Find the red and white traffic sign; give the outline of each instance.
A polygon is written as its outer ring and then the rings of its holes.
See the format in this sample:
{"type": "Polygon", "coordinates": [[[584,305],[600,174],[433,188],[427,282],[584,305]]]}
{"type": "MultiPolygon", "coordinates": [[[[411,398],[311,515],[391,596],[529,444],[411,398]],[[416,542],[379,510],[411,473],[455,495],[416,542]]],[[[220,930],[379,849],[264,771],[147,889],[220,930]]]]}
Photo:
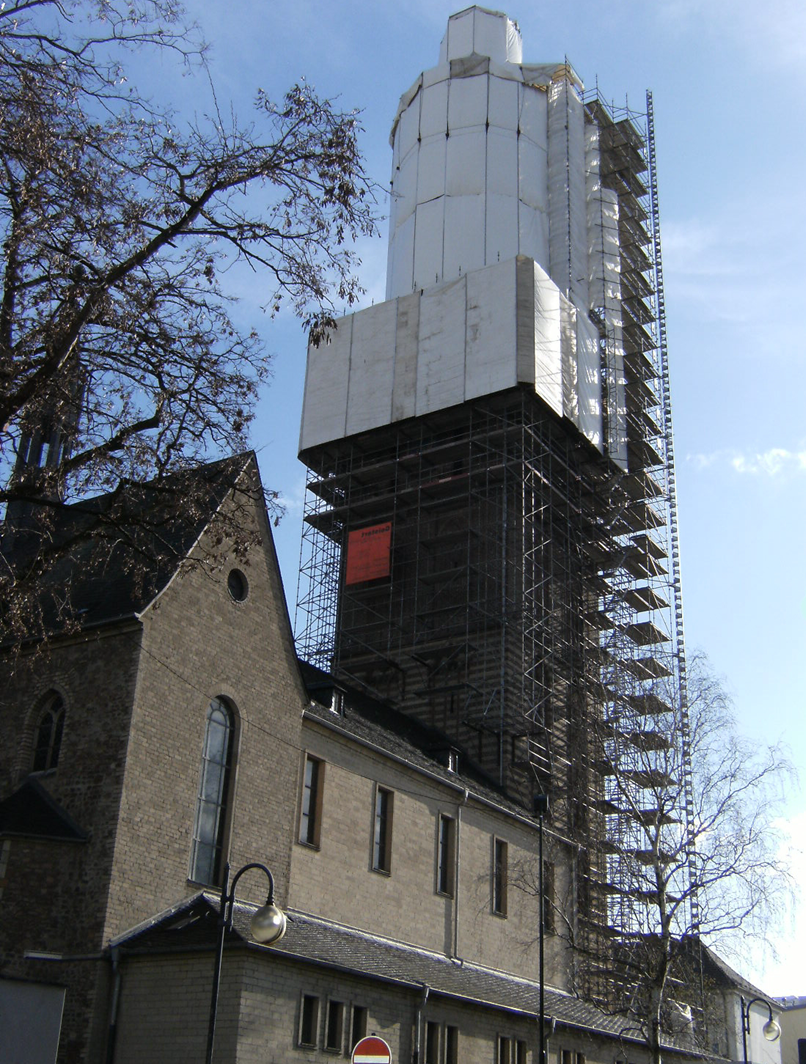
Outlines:
{"type": "Polygon", "coordinates": [[[374,1035],[362,1038],[353,1049],[351,1058],[352,1064],[391,1064],[392,1056],[390,1046],[381,1038],[374,1035]]]}

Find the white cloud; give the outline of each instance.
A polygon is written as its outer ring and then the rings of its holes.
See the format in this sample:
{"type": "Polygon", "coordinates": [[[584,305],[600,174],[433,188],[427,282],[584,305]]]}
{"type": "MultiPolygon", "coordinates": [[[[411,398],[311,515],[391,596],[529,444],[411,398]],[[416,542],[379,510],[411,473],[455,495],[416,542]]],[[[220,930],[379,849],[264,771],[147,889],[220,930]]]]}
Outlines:
{"type": "Polygon", "coordinates": [[[721,449],[707,453],[695,453],[686,455],[686,462],[701,470],[712,468],[730,468],[739,475],[753,475],[761,477],[781,477],[806,473],[806,450],[790,450],[779,447],[772,447],[762,452],[748,452],[744,453],[728,449],[721,449]]]}
{"type": "Polygon", "coordinates": [[[746,455],[735,455],[731,463],[735,471],[741,474],[750,474],[772,476],[790,472],[806,472],[806,451],[795,452],[780,448],[771,448],[764,452],[746,455]]]}

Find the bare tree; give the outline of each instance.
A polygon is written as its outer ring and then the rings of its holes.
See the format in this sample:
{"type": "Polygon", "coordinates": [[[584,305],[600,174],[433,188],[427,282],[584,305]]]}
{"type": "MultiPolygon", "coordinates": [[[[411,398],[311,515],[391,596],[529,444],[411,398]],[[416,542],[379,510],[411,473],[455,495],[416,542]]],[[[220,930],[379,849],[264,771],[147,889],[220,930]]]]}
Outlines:
{"type": "Polygon", "coordinates": [[[0,569],[0,595],[6,603],[5,622],[19,638],[36,627],[36,599],[64,506],[100,492],[113,493],[154,477],[177,490],[177,509],[185,512],[196,503],[182,495],[193,481],[174,474],[206,458],[244,450],[258,389],[269,364],[261,338],[236,327],[225,273],[237,262],[252,268],[265,285],[265,309],[273,315],[288,301],[316,343],[324,337],[338,305],[351,305],[359,293],[353,240],[375,232],[372,191],[358,150],[356,113],[340,111],[305,85],[296,85],[277,103],[258,90],[253,121],[243,125],[213,105],[210,116],[188,124],[155,104],[124,80],[124,62],[130,48],[171,50],[180,62],[204,64],[203,50],[174,0],[11,0],[0,8],[0,217],[3,241],[0,305],[0,508],[8,508],[0,569]],[[26,564],[11,558],[10,518],[27,531],[26,564]],[[39,547],[31,553],[33,528],[38,531],[39,547]]]}
{"type": "MultiPolygon", "coordinates": [[[[791,880],[776,819],[793,772],[780,747],[759,745],[738,734],[729,695],[702,654],[689,663],[687,720],[674,693],[660,681],[649,691],[614,702],[598,741],[607,764],[605,858],[607,865],[607,920],[614,933],[592,950],[579,933],[571,895],[557,901],[555,928],[574,948],[575,966],[584,974],[588,965],[609,965],[609,999],[599,1003],[624,1016],[625,1031],[646,1041],[654,1063],[659,1064],[665,1040],[683,1035],[704,1049],[710,1042],[702,946],[733,955],[749,938],[764,941],[790,896],[791,880]]],[[[534,870],[520,869],[517,879],[524,890],[534,889],[534,870]]]]}

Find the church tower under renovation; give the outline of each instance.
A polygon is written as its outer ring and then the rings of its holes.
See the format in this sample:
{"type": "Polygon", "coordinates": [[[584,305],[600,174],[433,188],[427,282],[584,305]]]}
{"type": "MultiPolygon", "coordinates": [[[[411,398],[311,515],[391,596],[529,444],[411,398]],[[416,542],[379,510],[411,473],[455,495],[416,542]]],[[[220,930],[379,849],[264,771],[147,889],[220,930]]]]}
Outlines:
{"type": "MultiPolygon", "coordinates": [[[[507,794],[531,812],[538,794],[551,796],[551,829],[576,846],[574,886],[579,938],[594,947],[641,926],[634,873],[647,849],[646,825],[663,823],[687,844],[690,811],[685,668],[651,95],[643,112],[613,108],[585,89],[569,62],[525,64],[517,25],[504,15],[473,7],[450,18],[437,66],[421,74],[402,98],[392,129],[392,197],[386,301],[342,319],[327,344],[309,350],[299,455],[309,469],[297,628],[299,655],[444,733],[447,745],[476,762],[507,794]]],[[[609,961],[588,966],[587,989],[595,998],[609,961]]]]}

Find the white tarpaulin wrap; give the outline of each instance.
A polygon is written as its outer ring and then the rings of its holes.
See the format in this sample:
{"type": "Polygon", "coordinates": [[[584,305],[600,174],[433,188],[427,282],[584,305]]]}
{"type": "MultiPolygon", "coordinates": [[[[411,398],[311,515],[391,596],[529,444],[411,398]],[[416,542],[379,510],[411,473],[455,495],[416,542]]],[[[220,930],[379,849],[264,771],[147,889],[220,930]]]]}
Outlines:
{"type": "Polygon", "coordinates": [[[587,215],[589,282],[589,300],[604,328],[603,355],[607,367],[609,396],[607,425],[602,427],[605,445],[613,460],[623,468],[627,469],[627,450],[622,329],[623,325],[620,276],[619,216],[618,197],[615,191],[601,186],[599,170],[598,135],[595,126],[589,126],[587,132],[587,215]]]}
{"type": "Polygon", "coordinates": [[[424,72],[402,97],[392,131],[393,162],[387,302],[342,320],[328,345],[309,350],[301,441],[303,449],[521,385],[530,386],[559,417],[567,418],[600,450],[605,448],[626,468],[626,428],[618,196],[601,183],[597,125],[587,119],[579,80],[568,63],[523,66],[519,30],[505,15],[472,7],[450,19],[437,67],[424,72]],[[607,404],[601,402],[604,385],[609,391],[607,404]]]}
{"type": "Polygon", "coordinates": [[[549,90],[548,113],[548,190],[550,246],[549,273],[563,293],[578,307],[588,307],[587,277],[588,273],[587,252],[588,245],[585,176],[585,125],[583,105],[573,85],[570,73],[554,82],[549,90]]]}
{"type": "Polygon", "coordinates": [[[522,253],[549,267],[549,222],[547,90],[557,65],[521,67],[520,34],[509,18],[473,7],[451,19],[442,49],[440,65],[424,73],[402,98],[392,132],[393,162],[387,289],[387,299],[456,279],[465,274],[522,253]]]}
{"type": "Polygon", "coordinates": [[[476,7],[471,7],[450,17],[447,30],[440,47],[440,63],[474,54],[489,56],[499,61],[519,64],[522,60],[522,40],[517,24],[503,15],[476,7]]]}
{"type": "MultiPolygon", "coordinates": [[[[583,433],[599,450],[603,450],[600,356],[598,332],[588,317],[580,312],[576,314],[577,336],[578,426],[583,433]]],[[[622,417],[623,415],[623,395],[622,397],[622,417]]]]}
{"type": "Polygon", "coordinates": [[[327,344],[309,348],[300,450],[409,417],[423,415],[522,384],[529,385],[558,416],[566,416],[597,446],[601,446],[601,416],[598,339],[593,325],[561,293],[542,268],[531,259],[520,256],[425,291],[392,300],[342,319],[327,344]]]}

